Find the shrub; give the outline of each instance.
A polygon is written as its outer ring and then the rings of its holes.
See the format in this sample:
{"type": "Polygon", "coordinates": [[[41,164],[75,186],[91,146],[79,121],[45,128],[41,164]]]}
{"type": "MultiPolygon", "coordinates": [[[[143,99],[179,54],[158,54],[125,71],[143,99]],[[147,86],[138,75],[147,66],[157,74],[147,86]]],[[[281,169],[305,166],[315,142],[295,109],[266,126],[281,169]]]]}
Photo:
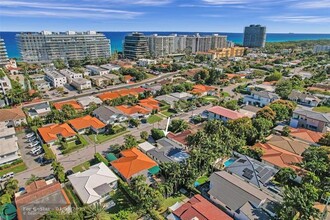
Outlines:
{"type": "Polygon", "coordinates": [[[103,157],[100,153],[96,153],[94,156],[94,158],[100,162],[102,162],[106,165],[108,166],[109,163],[107,159],[103,157]]]}

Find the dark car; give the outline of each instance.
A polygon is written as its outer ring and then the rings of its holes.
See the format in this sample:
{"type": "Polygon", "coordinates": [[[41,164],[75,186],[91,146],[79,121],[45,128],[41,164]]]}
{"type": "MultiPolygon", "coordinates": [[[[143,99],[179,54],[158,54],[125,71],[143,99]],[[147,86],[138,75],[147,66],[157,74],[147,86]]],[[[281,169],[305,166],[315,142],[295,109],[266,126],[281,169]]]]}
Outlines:
{"type": "Polygon", "coordinates": [[[46,181],[47,181],[55,178],[54,174],[51,174],[43,179],[46,181]]]}
{"type": "Polygon", "coordinates": [[[52,163],[53,161],[53,159],[48,159],[47,161],[44,157],[41,163],[41,166],[44,166],[52,163]]]}
{"type": "Polygon", "coordinates": [[[69,171],[66,171],[65,176],[68,176],[73,174],[75,173],[71,170],[67,170],[69,171]]]}

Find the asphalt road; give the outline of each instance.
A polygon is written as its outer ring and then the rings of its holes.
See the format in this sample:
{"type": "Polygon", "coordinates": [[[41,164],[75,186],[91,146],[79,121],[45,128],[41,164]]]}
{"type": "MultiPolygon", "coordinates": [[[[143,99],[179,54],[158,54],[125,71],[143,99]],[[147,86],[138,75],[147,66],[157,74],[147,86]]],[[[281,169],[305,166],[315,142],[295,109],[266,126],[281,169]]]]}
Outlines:
{"type": "MultiPolygon", "coordinates": [[[[158,128],[165,129],[167,121],[167,119],[163,119],[163,120],[157,123],[153,124],[142,124],[137,128],[130,129],[130,131],[124,135],[123,135],[108,141],[101,144],[94,145],[90,145],[78,151],[76,151],[63,157],[58,160],[63,166],[67,170],[72,169],[72,167],[76,166],[84,162],[93,158],[95,153],[96,152],[103,153],[109,150],[109,146],[115,144],[124,144],[124,136],[128,134],[131,134],[140,139],[140,131],[146,131],[149,133],[152,128],[158,128]]],[[[52,174],[51,165],[45,166],[39,166],[37,167],[33,166],[22,172],[14,176],[19,182],[19,186],[24,186],[26,181],[32,174],[40,177],[44,177],[52,174]]],[[[203,106],[197,109],[180,115],[174,118],[180,118],[186,120],[188,120],[190,116],[195,115],[202,113],[206,109],[212,107],[209,105],[207,106],[203,106]]]]}

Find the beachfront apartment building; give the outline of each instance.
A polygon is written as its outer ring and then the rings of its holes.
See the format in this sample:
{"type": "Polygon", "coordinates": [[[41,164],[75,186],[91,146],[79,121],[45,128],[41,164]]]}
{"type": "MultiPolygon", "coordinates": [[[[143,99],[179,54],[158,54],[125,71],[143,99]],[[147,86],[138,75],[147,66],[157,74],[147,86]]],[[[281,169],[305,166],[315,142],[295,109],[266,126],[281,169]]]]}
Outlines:
{"type": "Polygon", "coordinates": [[[67,78],[65,76],[54,70],[50,71],[46,71],[46,73],[45,80],[49,82],[50,82],[51,86],[56,88],[59,87],[63,87],[66,83],[67,85],[67,78]]]}
{"type": "Polygon", "coordinates": [[[7,64],[8,60],[9,61],[7,52],[4,40],[1,37],[0,40],[0,65],[4,65],[7,64]]]}
{"type": "Polygon", "coordinates": [[[104,34],[95,31],[77,32],[73,31],[59,32],[42,31],[40,32],[23,32],[16,35],[22,59],[26,62],[50,62],[59,59],[66,61],[71,60],[82,60],[89,56],[90,59],[107,58],[111,56],[110,48],[110,40],[106,38],[104,34]]]}
{"type": "Polygon", "coordinates": [[[144,34],[136,32],[135,32],[130,35],[126,36],[125,35],[124,45],[123,47],[124,57],[130,59],[138,59],[146,57],[149,52],[148,43],[148,39],[144,34]]]}
{"type": "Polygon", "coordinates": [[[266,28],[265,26],[257,25],[252,25],[245,27],[244,32],[243,46],[246,47],[257,48],[261,48],[265,47],[266,37],[266,28]]]}
{"type": "Polygon", "coordinates": [[[83,74],[81,73],[77,73],[72,71],[68,69],[64,69],[60,70],[60,73],[66,77],[67,78],[67,82],[70,83],[71,83],[73,79],[82,78],[83,78],[83,74]]]}

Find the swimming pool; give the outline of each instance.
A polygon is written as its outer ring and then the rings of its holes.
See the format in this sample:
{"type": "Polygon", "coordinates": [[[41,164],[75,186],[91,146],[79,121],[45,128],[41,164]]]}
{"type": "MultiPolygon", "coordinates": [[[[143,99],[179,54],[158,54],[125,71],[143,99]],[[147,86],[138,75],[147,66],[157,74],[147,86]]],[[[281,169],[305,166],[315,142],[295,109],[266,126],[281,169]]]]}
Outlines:
{"type": "Polygon", "coordinates": [[[224,162],[224,167],[228,167],[229,166],[237,160],[233,158],[231,158],[227,160],[224,162]]]}

